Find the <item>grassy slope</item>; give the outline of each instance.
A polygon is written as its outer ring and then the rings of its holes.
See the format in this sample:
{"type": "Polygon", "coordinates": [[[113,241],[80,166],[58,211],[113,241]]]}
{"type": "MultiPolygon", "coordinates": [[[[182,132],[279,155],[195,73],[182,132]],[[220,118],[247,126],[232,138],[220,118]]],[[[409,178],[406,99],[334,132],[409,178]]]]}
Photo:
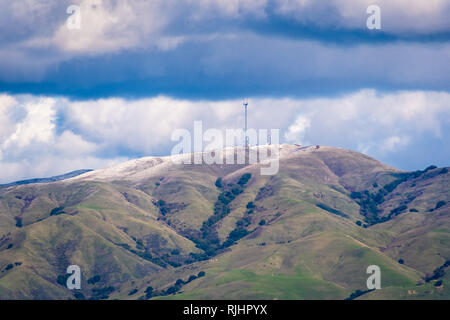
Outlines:
{"type": "MultiPolygon", "coordinates": [[[[440,200],[450,202],[448,174],[436,175],[430,172],[412,181],[400,184],[387,198],[381,209],[388,211],[401,204],[410,193],[416,196],[407,208],[418,208],[420,212],[406,212],[389,221],[363,229],[354,223],[361,218],[358,204],[348,196],[352,190],[375,190],[374,183],[382,186],[396,179],[397,171],[361,154],[341,149],[325,147],[317,150],[297,150],[280,163],[280,173],[274,177],[260,176],[258,167],[208,166],[186,166],[170,169],[138,181],[116,181],[106,182],[82,181],[15,187],[0,191],[0,271],[9,263],[19,261],[24,263],[0,274],[0,297],[19,298],[68,298],[73,294],[54,282],[58,274],[63,274],[63,266],[69,263],[82,265],[84,280],[102,272],[102,281],[96,287],[115,286],[111,298],[134,299],[142,296],[147,285],[163,290],[180,278],[185,280],[191,275],[205,270],[206,276],[183,286],[179,294],[165,298],[225,299],[244,298],[284,299],[344,299],[357,289],[363,290],[368,276],[365,272],[368,265],[375,264],[382,268],[382,290],[366,294],[360,298],[380,298],[449,297],[446,287],[449,278],[444,278],[444,286],[438,289],[431,284],[415,286],[425,272],[430,272],[450,258],[448,205],[432,212],[427,212],[440,200]],[[223,242],[244,214],[246,204],[252,200],[256,206],[247,228],[251,233],[225,252],[211,259],[175,268],[169,266],[163,268],[123,248],[123,243],[136,250],[139,238],[152,255],[161,256],[177,249],[182,256],[201,251],[182,235],[184,230],[197,229],[213,214],[213,206],[220,191],[213,185],[217,177],[223,177],[224,183],[234,183],[245,172],[252,172],[252,177],[242,193],[231,204],[231,213],[216,225],[219,237],[223,242]],[[153,203],[161,199],[175,208],[163,222],[159,210],[153,203]],[[320,208],[316,204],[323,204],[347,215],[342,217],[320,208]],[[49,217],[51,210],[60,205],[67,214],[49,217]],[[15,215],[22,218],[23,228],[16,228],[15,215]],[[258,224],[263,219],[267,222],[263,227],[258,224]],[[396,261],[401,258],[406,262],[402,265],[396,261]],[[135,288],[137,293],[128,295],[135,288]],[[5,249],[11,243],[15,246],[5,249]]],[[[88,298],[94,286],[83,283],[83,292],[88,298]]]]}

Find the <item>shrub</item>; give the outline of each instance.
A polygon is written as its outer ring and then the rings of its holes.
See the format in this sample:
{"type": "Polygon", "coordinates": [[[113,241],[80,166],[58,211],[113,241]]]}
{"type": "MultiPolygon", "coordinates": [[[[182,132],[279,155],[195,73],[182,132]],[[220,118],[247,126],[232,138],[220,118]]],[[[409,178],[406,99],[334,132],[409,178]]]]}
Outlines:
{"type": "Polygon", "coordinates": [[[157,201],[157,206],[160,207],[164,207],[166,205],[165,201],[160,199],[160,200],[157,201]]]}
{"type": "Polygon", "coordinates": [[[138,291],[138,289],[136,288],[132,290],[127,294],[130,296],[136,294],[138,291]]]}
{"type": "Polygon", "coordinates": [[[357,192],[353,191],[352,193],[351,191],[350,197],[353,199],[361,199],[362,197],[362,196],[361,192],[357,192]]]}
{"type": "Polygon", "coordinates": [[[54,216],[62,214],[65,214],[64,207],[59,207],[52,209],[50,213],[50,216],[54,216]]]}
{"type": "Polygon", "coordinates": [[[57,279],[56,280],[56,281],[59,285],[66,286],[67,280],[70,275],[68,274],[64,274],[66,275],[58,275],[57,279]]]}
{"type": "Polygon", "coordinates": [[[436,205],[435,210],[440,208],[441,207],[446,205],[446,201],[439,201],[436,205]]]}
{"type": "Polygon", "coordinates": [[[398,185],[402,183],[407,179],[403,178],[400,178],[402,179],[395,180],[392,182],[384,186],[384,189],[389,193],[393,191],[398,185]]]}
{"type": "Polygon", "coordinates": [[[11,242],[10,245],[9,243],[6,249],[10,249],[14,246],[13,245],[11,242]]]}
{"type": "Polygon", "coordinates": [[[225,193],[221,193],[218,198],[218,200],[224,204],[224,205],[228,205],[233,199],[234,201],[234,196],[230,197],[229,198],[229,194],[225,193]]]}
{"type": "Polygon", "coordinates": [[[261,221],[260,219],[259,225],[262,226],[266,224],[266,222],[263,218],[261,221]]]}
{"type": "Polygon", "coordinates": [[[207,274],[203,271],[200,271],[197,276],[199,278],[203,277],[207,274]]]}
{"type": "Polygon", "coordinates": [[[75,294],[74,295],[75,299],[80,300],[85,300],[85,297],[81,292],[77,291],[73,293],[75,294]]]}
{"type": "Polygon", "coordinates": [[[355,291],[351,293],[351,295],[347,298],[344,300],[351,300],[356,299],[356,298],[365,294],[375,289],[370,289],[372,290],[364,290],[366,291],[359,290],[355,290],[355,291]]]}
{"type": "Polygon", "coordinates": [[[8,264],[5,269],[6,271],[11,269],[15,266],[12,264],[8,264]]]}
{"type": "Polygon", "coordinates": [[[437,287],[442,285],[443,281],[441,280],[439,280],[433,285],[437,287]]]}
{"type": "Polygon", "coordinates": [[[229,240],[234,242],[244,237],[249,234],[249,231],[248,231],[244,229],[233,229],[235,230],[231,231],[228,237],[229,240]]]}
{"type": "Polygon", "coordinates": [[[414,208],[412,208],[408,211],[411,212],[418,212],[420,211],[414,208]]]}
{"type": "Polygon", "coordinates": [[[254,203],[252,202],[248,202],[246,206],[247,209],[254,209],[256,207],[254,203]]]}
{"type": "Polygon", "coordinates": [[[187,283],[188,281],[188,283],[198,278],[197,277],[196,275],[191,275],[188,279],[187,283]]]}
{"type": "Polygon", "coordinates": [[[444,276],[445,275],[445,271],[443,267],[442,266],[434,270],[433,274],[430,276],[426,276],[425,280],[426,282],[430,282],[432,280],[436,280],[444,276]]]}
{"type": "Polygon", "coordinates": [[[398,262],[400,264],[404,264],[404,260],[403,259],[399,259],[398,262]]]}
{"type": "Polygon", "coordinates": [[[153,287],[149,286],[150,287],[147,287],[145,291],[146,295],[146,297],[147,299],[152,297],[153,293],[153,287]]]}
{"type": "Polygon", "coordinates": [[[243,191],[242,187],[238,186],[234,187],[231,190],[232,194],[237,196],[238,195],[242,193],[243,191]]]}
{"type": "Polygon", "coordinates": [[[223,186],[222,182],[222,178],[220,177],[216,180],[215,185],[217,188],[222,188],[223,186]]]}
{"type": "Polygon", "coordinates": [[[431,165],[424,170],[426,172],[430,170],[433,170],[437,168],[437,166],[433,165],[431,165]]]}
{"type": "Polygon", "coordinates": [[[392,210],[391,210],[390,214],[395,216],[396,215],[397,215],[403,212],[407,209],[407,206],[405,205],[401,205],[403,206],[400,206],[392,210]]]}
{"type": "Polygon", "coordinates": [[[250,173],[246,173],[244,174],[243,174],[237,183],[238,185],[243,186],[250,180],[251,176],[251,174],[250,173]]]}
{"type": "Polygon", "coordinates": [[[181,286],[180,286],[175,285],[170,287],[166,290],[165,294],[168,295],[174,294],[180,290],[181,288],[181,286]]]}
{"type": "Polygon", "coordinates": [[[184,283],[185,282],[181,279],[177,279],[177,281],[175,283],[176,286],[182,286],[184,283]]]}
{"type": "Polygon", "coordinates": [[[113,292],[115,289],[114,287],[110,286],[109,287],[101,288],[94,288],[92,289],[93,297],[92,295],[91,299],[107,299],[109,298],[109,294],[113,292]]]}
{"type": "Polygon", "coordinates": [[[331,213],[332,213],[345,218],[349,218],[349,216],[347,214],[343,213],[340,211],[332,208],[324,204],[320,203],[318,204],[316,204],[316,206],[331,213]]]}
{"type": "Polygon", "coordinates": [[[361,226],[362,226],[362,222],[358,220],[357,222],[356,220],[356,225],[361,226]]]}
{"type": "Polygon", "coordinates": [[[20,227],[24,226],[22,224],[22,218],[20,217],[15,217],[16,223],[16,227],[22,228],[20,227]]]}
{"type": "Polygon", "coordinates": [[[448,173],[448,168],[444,168],[438,173],[440,174],[444,174],[448,173]]]}
{"type": "Polygon", "coordinates": [[[91,285],[98,283],[101,279],[102,278],[98,275],[96,275],[88,279],[88,284],[93,284],[91,285]]]}

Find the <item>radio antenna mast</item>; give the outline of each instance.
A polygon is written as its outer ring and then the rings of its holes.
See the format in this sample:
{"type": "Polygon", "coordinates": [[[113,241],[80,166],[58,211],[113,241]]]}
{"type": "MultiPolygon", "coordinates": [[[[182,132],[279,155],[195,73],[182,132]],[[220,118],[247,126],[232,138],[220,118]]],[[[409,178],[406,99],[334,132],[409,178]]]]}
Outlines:
{"type": "Polygon", "coordinates": [[[247,128],[248,130],[247,123],[247,112],[248,100],[246,99],[243,100],[243,105],[245,109],[245,115],[244,132],[244,137],[245,141],[244,143],[245,147],[248,147],[248,143],[247,128]]]}

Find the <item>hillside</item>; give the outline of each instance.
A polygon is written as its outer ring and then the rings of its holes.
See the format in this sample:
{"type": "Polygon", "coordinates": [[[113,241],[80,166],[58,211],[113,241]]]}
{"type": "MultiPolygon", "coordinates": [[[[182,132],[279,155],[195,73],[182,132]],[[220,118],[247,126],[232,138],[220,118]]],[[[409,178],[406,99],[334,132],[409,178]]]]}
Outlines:
{"type": "Polygon", "coordinates": [[[382,289],[360,295],[361,299],[392,299],[435,298],[450,299],[448,273],[446,261],[450,260],[450,175],[447,168],[430,168],[413,172],[399,171],[361,153],[332,147],[301,147],[297,145],[280,145],[279,172],[272,176],[260,175],[260,164],[246,165],[199,165],[175,164],[170,157],[150,157],[134,160],[109,168],[88,172],[66,180],[48,183],[11,186],[0,189],[0,299],[69,299],[74,298],[169,299],[346,299],[357,290],[366,290],[366,267],[375,263],[382,269],[382,289]],[[80,265],[82,272],[82,289],[75,294],[64,286],[65,268],[72,264],[80,265]]]}
{"type": "Polygon", "coordinates": [[[23,185],[39,183],[46,183],[60,181],[64,180],[92,171],[91,169],[83,169],[81,170],[77,170],[64,174],[47,178],[39,178],[24,180],[17,181],[5,184],[0,184],[0,188],[8,187],[12,186],[23,185]]]}

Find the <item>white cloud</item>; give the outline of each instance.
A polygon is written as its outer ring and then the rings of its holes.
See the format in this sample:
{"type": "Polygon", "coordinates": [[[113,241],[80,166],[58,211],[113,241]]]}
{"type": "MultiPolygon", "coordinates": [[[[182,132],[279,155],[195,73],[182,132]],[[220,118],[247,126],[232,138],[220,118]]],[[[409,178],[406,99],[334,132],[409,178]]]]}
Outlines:
{"type": "Polygon", "coordinates": [[[311,124],[310,119],[304,116],[301,115],[297,117],[297,118],[293,124],[289,126],[288,130],[285,134],[285,139],[289,142],[294,142],[300,144],[305,144],[308,143],[304,141],[304,136],[305,138],[306,131],[310,126],[311,124]]]}
{"type": "Polygon", "coordinates": [[[381,151],[390,152],[392,152],[400,148],[408,145],[411,139],[407,136],[391,136],[383,140],[380,147],[381,151]]]}
{"type": "MultiPolygon", "coordinates": [[[[12,41],[20,43],[22,48],[41,48],[52,47],[71,54],[99,54],[139,48],[155,48],[159,50],[169,50],[190,39],[195,39],[196,32],[184,32],[183,26],[188,27],[193,23],[197,26],[196,30],[204,28],[209,33],[217,32],[215,23],[225,19],[232,25],[247,18],[255,18],[265,23],[270,17],[266,14],[272,10],[282,18],[293,18],[308,26],[332,29],[364,29],[367,17],[366,8],[374,2],[370,0],[335,0],[323,1],[301,0],[156,0],[149,1],[133,0],[74,0],[54,1],[29,0],[0,3],[0,18],[17,39],[12,41]],[[67,16],[66,9],[70,5],[78,5],[81,9],[81,30],[69,30],[66,25],[67,16]]],[[[447,32],[450,28],[450,3],[445,0],[379,0],[375,3],[381,7],[383,31],[392,34],[398,34],[415,32],[419,34],[447,32]]]]}
{"type": "MultiPolygon", "coordinates": [[[[300,131],[305,139],[314,143],[334,145],[345,145],[373,155],[398,152],[400,148],[408,146],[414,138],[419,138],[426,136],[436,139],[444,139],[443,133],[450,124],[450,94],[445,92],[408,91],[392,93],[378,93],[374,90],[364,90],[340,97],[334,98],[302,100],[299,106],[301,112],[299,117],[306,117],[312,124],[304,130],[300,131]]],[[[297,120],[290,126],[294,131],[297,126],[297,120]]],[[[286,137],[291,133],[292,129],[288,130],[286,137]]]]}
{"type": "Polygon", "coordinates": [[[54,107],[54,99],[48,98],[39,98],[37,101],[26,104],[25,107],[26,116],[24,120],[16,124],[14,132],[6,139],[2,145],[2,149],[10,148],[13,145],[20,148],[27,147],[32,143],[49,143],[52,138],[55,125],[54,123],[56,115],[56,111],[54,107]]]}
{"type": "Polygon", "coordinates": [[[450,28],[450,22],[448,19],[448,14],[450,10],[450,3],[446,0],[379,0],[375,1],[371,0],[330,0],[326,1],[306,0],[275,0],[277,5],[275,10],[281,15],[293,17],[301,22],[327,28],[352,28],[363,29],[366,25],[366,20],[369,15],[366,12],[367,7],[374,4],[379,5],[381,11],[382,30],[388,33],[395,34],[416,32],[423,34],[429,32],[447,32],[450,28]]]}
{"type": "MultiPolygon", "coordinates": [[[[1,95],[0,102],[0,183],[26,178],[49,176],[83,168],[102,168],[138,155],[168,154],[175,143],[170,140],[173,130],[180,128],[192,130],[194,120],[203,120],[203,131],[209,129],[243,128],[242,100],[207,101],[194,101],[160,97],[132,100],[115,98],[81,101],[72,101],[66,98],[1,95]]],[[[438,152],[450,157],[449,135],[450,131],[450,93],[411,91],[388,93],[381,93],[374,90],[364,90],[338,97],[305,99],[249,99],[249,128],[280,129],[285,142],[305,144],[321,144],[355,149],[375,157],[389,160],[390,155],[413,153],[417,158],[423,156],[417,143],[438,142],[438,152]]]]}
{"type": "MultiPolygon", "coordinates": [[[[168,35],[164,31],[172,25],[191,23],[210,23],[213,19],[222,18],[239,19],[247,14],[259,17],[264,17],[267,0],[154,0],[150,1],[130,0],[74,0],[70,4],[80,6],[81,29],[70,29],[65,25],[69,15],[64,12],[59,12],[60,24],[53,32],[44,36],[35,36],[21,44],[26,48],[57,48],[63,52],[75,54],[99,54],[127,49],[147,49],[170,50],[175,48],[188,38],[197,39],[196,35],[189,36],[180,34],[168,35]]],[[[41,8],[42,13],[49,14],[48,9],[41,8]]],[[[21,18],[26,19],[27,15],[22,13],[21,18]]],[[[34,9],[39,11],[39,6],[34,9]]]]}

